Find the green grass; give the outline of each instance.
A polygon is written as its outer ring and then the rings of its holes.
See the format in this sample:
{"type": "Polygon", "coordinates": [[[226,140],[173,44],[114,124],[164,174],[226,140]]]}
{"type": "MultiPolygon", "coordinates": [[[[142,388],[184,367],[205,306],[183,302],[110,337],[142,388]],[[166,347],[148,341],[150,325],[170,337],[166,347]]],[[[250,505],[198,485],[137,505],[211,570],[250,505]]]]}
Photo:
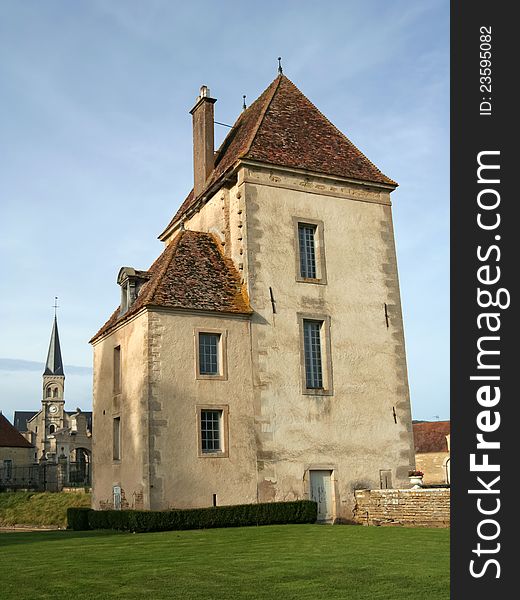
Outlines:
{"type": "Polygon", "coordinates": [[[58,493],[44,492],[40,493],[32,492],[5,492],[0,494],[0,526],[12,525],[16,524],[40,526],[55,526],[66,527],[66,512],[69,507],[91,506],[90,494],[82,492],[68,493],[62,492],[58,493]]]}
{"type": "Polygon", "coordinates": [[[106,599],[141,600],[182,599],[225,600],[229,599],[302,600],[414,600],[425,597],[429,600],[449,600],[449,529],[384,528],[352,526],[284,525],[274,526],[132,534],[103,531],[81,532],[66,531],[0,534],[1,594],[2,600],[47,599],[102,600],[106,599]]]}

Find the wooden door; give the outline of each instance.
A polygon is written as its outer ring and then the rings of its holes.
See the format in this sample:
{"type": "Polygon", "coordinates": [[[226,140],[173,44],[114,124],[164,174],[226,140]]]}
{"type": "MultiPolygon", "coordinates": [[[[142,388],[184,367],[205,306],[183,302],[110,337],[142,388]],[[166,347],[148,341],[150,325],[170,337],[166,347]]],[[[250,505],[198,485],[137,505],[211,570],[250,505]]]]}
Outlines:
{"type": "Polygon", "coordinates": [[[332,471],[328,470],[311,470],[310,473],[311,499],[317,502],[318,510],[317,521],[327,521],[333,519],[332,500],[332,471]]]}

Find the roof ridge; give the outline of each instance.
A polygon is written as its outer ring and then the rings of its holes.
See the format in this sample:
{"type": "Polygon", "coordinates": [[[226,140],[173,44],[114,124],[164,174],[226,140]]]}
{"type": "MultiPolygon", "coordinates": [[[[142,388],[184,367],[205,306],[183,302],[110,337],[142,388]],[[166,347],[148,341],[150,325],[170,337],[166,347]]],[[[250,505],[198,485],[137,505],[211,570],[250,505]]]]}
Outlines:
{"type": "Polygon", "coordinates": [[[246,146],[246,149],[238,155],[237,159],[239,159],[246,156],[254,142],[261,125],[277,91],[278,91],[279,87],[284,75],[278,75],[276,79],[269,85],[272,85],[276,80],[276,85],[274,86],[269,99],[267,101],[258,118],[257,123],[254,129],[249,141],[246,146]]]}
{"type": "MultiPolygon", "coordinates": [[[[396,182],[383,173],[345,134],[329,119],[327,117],[300,89],[291,79],[284,75],[279,76],[280,81],[276,87],[276,91],[279,89],[279,84],[283,78],[314,108],[323,121],[332,127],[341,137],[347,141],[349,145],[359,152],[375,170],[388,180],[391,185],[399,186],[396,182]]],[[[269,102],[269,106],[274,97],[274,93],[269,102]]],[[[265,114],[266,110],[262,115],[262,121],[265,114]]],[[[255,133],[255,138],[258,131],[258,127],[255,133]]],[[[252,143],[248,149],[249,153],[252,143]]],[[[244,153],[241,157],[245,157],[244,153]]]]}

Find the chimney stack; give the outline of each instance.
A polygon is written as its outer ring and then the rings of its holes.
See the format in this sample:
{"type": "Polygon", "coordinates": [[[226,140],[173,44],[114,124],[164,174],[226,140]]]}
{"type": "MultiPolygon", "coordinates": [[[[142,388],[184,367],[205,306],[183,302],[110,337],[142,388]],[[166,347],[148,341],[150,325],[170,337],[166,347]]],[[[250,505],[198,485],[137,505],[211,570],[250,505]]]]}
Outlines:
{"type": "Polygon", "coordinates": [[[217,100],[210,97],[210,91],[208,87],[204,85],[200,89],[200,95],[197,97],[195,105],[190,112],[193,122],[193,153],[194,175],[194,197],[199,196],[203,190],[207,179],[213,169],[214,165],[214,104],[217,100]]]}

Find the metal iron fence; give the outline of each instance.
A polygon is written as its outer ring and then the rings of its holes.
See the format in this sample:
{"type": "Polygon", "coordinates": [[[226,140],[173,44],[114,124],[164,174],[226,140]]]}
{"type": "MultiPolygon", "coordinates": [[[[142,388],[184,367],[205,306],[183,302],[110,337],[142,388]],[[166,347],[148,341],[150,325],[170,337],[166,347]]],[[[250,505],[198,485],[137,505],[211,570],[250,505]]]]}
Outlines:
{"type": "Polygon", "coordinates": [[[38,491],[59,491],[65,487],[87,487],[91,485],[91,474],[90,463],[82,462],[70,462],[48,463],[44,462],[36,464],[0,466],[0,490],[20,490],[24,489],[38,491]]]}

